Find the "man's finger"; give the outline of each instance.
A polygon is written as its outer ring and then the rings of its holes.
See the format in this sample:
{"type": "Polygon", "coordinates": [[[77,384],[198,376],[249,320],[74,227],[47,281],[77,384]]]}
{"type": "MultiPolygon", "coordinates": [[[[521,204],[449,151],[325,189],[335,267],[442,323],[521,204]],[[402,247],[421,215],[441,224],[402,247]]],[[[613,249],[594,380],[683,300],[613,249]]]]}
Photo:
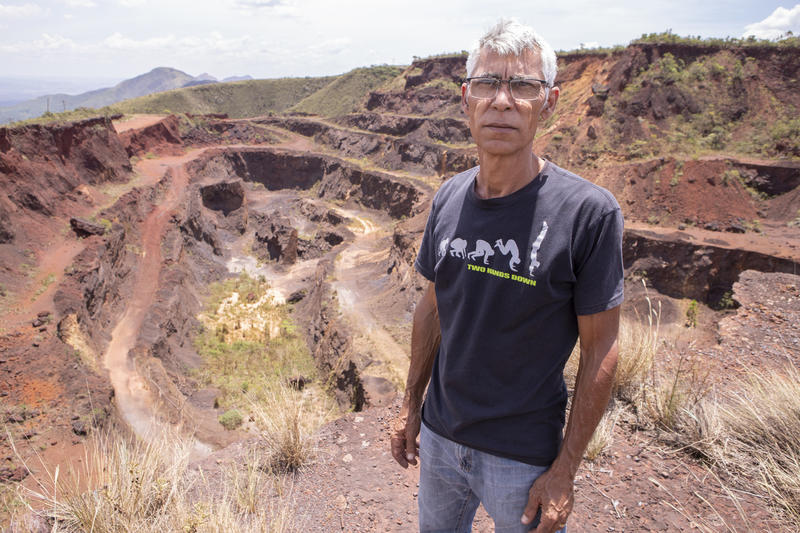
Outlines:
{"type": "Polygon", "coordinates": [[[402,468],[408,468],[409,463],[407,459],[406,454],[405,439],[404,439],[398,435],[393,435],[390,440],[391,440],[391,451],[394,458],[402,468]]]}
{"type": "Polygon", "coordinates": [[[405,458],[410,465],[416,465],[417,463],[416,457],[418,453],[417,447],[416,440],[415,436],[411,438],[406,434],[405,445],[406,456],[405,458]]]}
{"type": "Polygon", "coordinates": [[[528,503],[521,518],[521,522],[524,524],[531,524],[536,516],[541,504],[541,500],[539,491],[535,490],[536,484],[531,488],[528,503]]]}
{"type": "Polygon", "coordinates": [[[552,533],[561,528],[560,516],[558,512],[550,508],[549,510],[541,514],[541,520],[538,526],[534,531],[534,533],[552,533]]]}

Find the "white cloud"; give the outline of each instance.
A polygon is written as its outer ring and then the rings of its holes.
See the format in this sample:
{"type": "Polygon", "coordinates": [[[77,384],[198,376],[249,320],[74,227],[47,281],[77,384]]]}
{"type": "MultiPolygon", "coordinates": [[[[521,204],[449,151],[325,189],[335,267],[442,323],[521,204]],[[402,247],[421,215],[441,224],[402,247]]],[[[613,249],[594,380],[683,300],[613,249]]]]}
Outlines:
{"type": "Polygon", "coordinates": [[[15,5],[0,4],[0,16],[5,17],[30,17],[46,13],[38,4],[30,4],[15,5]]]}
{"type": "Polygon", "coordinates": [[[138,7],[143,5],[148,2],[146,1],[148,0],[118,0],[118,4],[124,7],[138,7]]]}
{"type": "Polygon", "coordinates": [[[87,47],[80,45],[71,39],[62,36],[58,34],[50,35],[52,34],[43,33],[40,39],[32,41],[7,44],[0,44],[0,51],[12,53],[21,53],[43,51],[55,51],[64,50],[73,51],[82,50],[87,47]]]}
{"type": "Polygon", "coordinates": [[[174,35],[168,35],[164,37],[158,37],[141,40],[136,40],[123,36],[120,32],[116,32],[104,39],[103,44],[108,48],[120,50],[150,50],[164,48],[172,46],[176,40],[174,35]]]}
{"type": "Polygon", "coordinates": [[[248,8],[270,8],[274,7],[283,6],[287,4],[286,0],[234,0],[234,3],[238,6],[248,8]]]}
{"type": "Polygon", "coordinates": [[[228,5],[237,11],[254,14],[259,13],[269,13],[270,15],[282,17],[294,17],[299,15],[302,10],[297,6],[295,0],[227,0],[228,5]]]}
{"type": "Polygon", "coordinates": [[[96,7],[97,4],[92,0],[63,0],[64,4],[65,4],[69,7],[96,7]]]}
{"type": "Polygon", "coordinates": [[[101,42],[90,45],[94,48],[101,50],[110,50],[132,52],[148,52],[161,55],[193,57],[202,56],[217,56],[243,58],[254,57],[266,50],[270,50],[270,45],[265,41],[257,41],[246,35],[230,38],[226,38],[218,32],[213,32],[201,37],[195,36],[177,37],[172,34],[160,37],[138,40],[126,36],[116,31],[101,42]]]}
{"type": "Polygon", "coordinates": [[[747,25],[745,29],[744,37],[752,36],[762,39],[774,39],[779,38],[784,35],[787,31],[791,31],[796,34],[800,32],[800,3],[789,9],[779,7],[769,16],[765,19],[759,22],[747,25]]]}

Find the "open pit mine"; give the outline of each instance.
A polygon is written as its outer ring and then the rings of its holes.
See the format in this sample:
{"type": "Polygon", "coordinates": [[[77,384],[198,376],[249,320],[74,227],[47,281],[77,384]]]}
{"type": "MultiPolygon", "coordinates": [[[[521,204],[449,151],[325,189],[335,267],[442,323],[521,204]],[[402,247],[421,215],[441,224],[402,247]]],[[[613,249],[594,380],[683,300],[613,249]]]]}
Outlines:
{"type": "MultiPolygon", "coordinates": [[[[276,114],[257,117],[138,115],[0,128],[0,409],[5,426],[0,441],[0,523],[12,531],[121,531],[131,527],[165,531],[414,531],[418,471],[399,469],[388,452],[389,428],[399,406],[409,359],[410,320],[425,281],[412,269],[431,199],[443,180],[478,163],[458,101],[465,56],[419,59],[391,83],[365,94],[358,112],[335,116],[276,114]]],[[[537,153],[613,191],[625,212],[626,297],[621,347],[630,363],[576,482],[575,531],[795,531],[800,507],[800,471],[773,450],[789,448],[800,458],[796,440],[756,451],[738,465],[750,448],[719,444],[734,427],[726,412],[745,418],[734,401],[781,379],[797,387],[800,338],[800,169],[798,140],[766,135],[757,147],[746,144],[799,108],[797,49],[640,44],[609,54],[567,54],[560,56],[560,107],[534,143],[537,153]]],[[[475,530],[492,531],[491,520],[481,510],[475,530]]],[[[781,413],[762,403],[771,424],[782,425],[781,413]]]]}

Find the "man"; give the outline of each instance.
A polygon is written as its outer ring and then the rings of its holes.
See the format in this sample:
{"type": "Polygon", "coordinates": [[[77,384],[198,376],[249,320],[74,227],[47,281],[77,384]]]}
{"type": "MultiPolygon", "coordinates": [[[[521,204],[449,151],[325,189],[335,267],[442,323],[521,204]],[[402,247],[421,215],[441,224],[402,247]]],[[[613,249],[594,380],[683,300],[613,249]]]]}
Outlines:
{"type": "Polygon", "coordinates": [[[469,531],[478,505],[482,501],[498,531],[552,532],[563,528],[573,505],[573,481],[586,446],[608,403],[617,357],[617,330],[623,293],[621,244],[622,220],[618,204],[609,192],[536,156],[531,149],[539,123],[552,115],[558,100],[555,53],[536,33],[515,21],[501,21],[482,38],[467,60],[468,77],[462,87],[462,105],[478,150],[480,165],[445,182],[434,198],[415,267],[430,282],[414,314],[410,370],[401,415],[391,439],[392,456],[404,467],[421,460],[419,503],[421,531],[469,531]],[[570,416],[562,440],[567,394],[562,370],[579,334],[581,351],[579,369],[570,416]],[[423,410],[422,396],[430,380],[423,410]]]}

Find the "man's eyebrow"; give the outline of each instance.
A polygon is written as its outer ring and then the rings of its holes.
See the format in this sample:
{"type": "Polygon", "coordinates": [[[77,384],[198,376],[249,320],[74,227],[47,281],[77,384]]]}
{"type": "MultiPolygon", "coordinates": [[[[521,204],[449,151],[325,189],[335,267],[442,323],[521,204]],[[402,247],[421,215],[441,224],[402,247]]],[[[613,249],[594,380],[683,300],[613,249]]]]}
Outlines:
{"type": "MultiPolygon", "coordinates": [[[[517,79],[539,79],[535,76],[530,74],[514,74],[508,78],[513,80],[517,79]]],[[[503,79],[502,74],[490,72],[485,72],[476,77],[503,79]]]]}

